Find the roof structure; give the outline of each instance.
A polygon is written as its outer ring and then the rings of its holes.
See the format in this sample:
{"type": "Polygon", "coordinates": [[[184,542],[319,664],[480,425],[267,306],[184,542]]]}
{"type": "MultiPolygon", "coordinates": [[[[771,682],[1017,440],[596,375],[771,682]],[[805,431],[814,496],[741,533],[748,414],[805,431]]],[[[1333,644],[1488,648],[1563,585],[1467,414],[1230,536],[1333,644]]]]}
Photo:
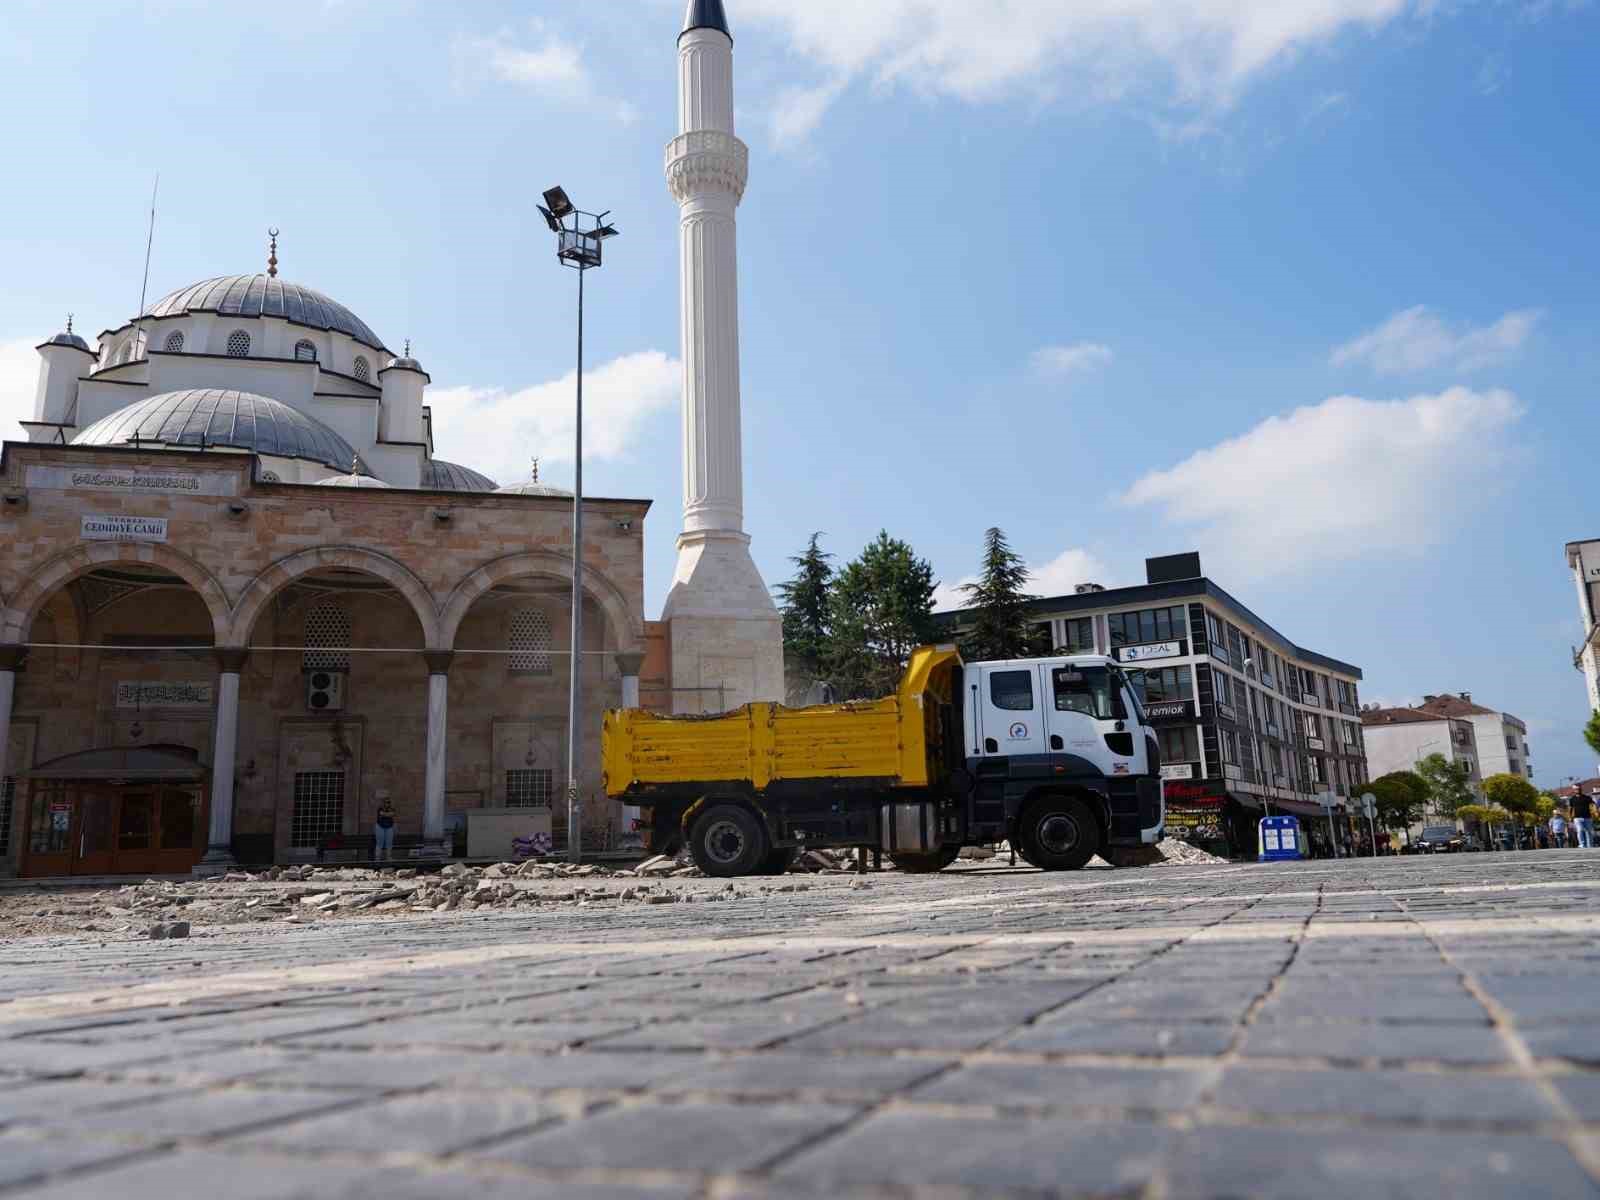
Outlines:
{"type": "Polygon", "coordinates": [[[465,466],[444,460],[430,459],[423,464],[419,487],[424,490],[487,493],[495,492],[499,485],[486,475],[465,466]]]}
{"type": "Polygon", "coordinates": [[[1451,695],[1427,696],[1423,703],[1418,706],[1421,710],[1441,716],[1464,717],[1479,715],[1495,715],[1497,711],[1472,702],[1469,695],[1451,695]]]}
{"type": "Polygon", "coordinates": [[[1419,708],[1404,706],[1368,709],[1360,713],[1363,726],[1378,726],[1423,723],[1447,721],[1448,717],[1442,714],[1428,712],[1419,708]]]}
{"type": "Polygon", "coordinates": [[[191,313],[213,313],[251,317],[275,317],[311,328],[340,332],[376,350],[388,352],[378,335],[347,307],[314,290],[265,273],[215,277],[178,289],[149,306],[143,315],[154,318],[176,317],[191,313]]]}
{"type": "Polygon", "coordinates": [[[695,29],[704,28],[715,29],[732,38],[722,0],[688,0],[684,25],[680,35],[695,29]]]}
{"type": "Polygon", "coordinates": [[[355,449],[336,431],[312,417],[280,401],[253,393],[221,389],[193,389],[157,394],[120,409],[81,431],[73,440],[72,445],[95,446],[139,445],[210,448],[227,447],[280,457],[319,462],[346,471],[357,456],[355,449]]]}

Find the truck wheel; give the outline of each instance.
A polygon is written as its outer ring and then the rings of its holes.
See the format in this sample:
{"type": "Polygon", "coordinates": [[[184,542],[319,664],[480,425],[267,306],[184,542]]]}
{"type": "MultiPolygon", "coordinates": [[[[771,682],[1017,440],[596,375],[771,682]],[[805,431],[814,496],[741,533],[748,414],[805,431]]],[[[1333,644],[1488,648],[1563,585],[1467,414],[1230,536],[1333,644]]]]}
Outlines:
{"type": "Polygon", "coordinates": [[[689,848],[696,865],[709,877],[732,877],[758,874],[771,852],[768,836],[761,822],[746,808],[733,804],[716,804],[699,816],[689,834],[689,848]]]}
{"type": "Polygon", "coordinates": [[[761,875],[781,875],[786,873],[798,856],[799,851],[797,847],[782,847],[771,850],[756,872],[761,875]]]}
{"type": "Polygon", "coordinates": [[[1089,810],[1081,801],[1062,796],[1045,796],[1033,802],[1022,814],[1019,831],[1023,855],[1028,862],[1044,870],[1073,870],[1082,868],[1100,850],[1100,830],[1089,810]]]}
{"type": "Polygon", "coordinates": [[[927,852],[900,852],[888,856],[896,869],[904,873],[934,873],[942,870],[955,862],[959,854],[960,846],[945,846],[936,850],[927,852]]]}

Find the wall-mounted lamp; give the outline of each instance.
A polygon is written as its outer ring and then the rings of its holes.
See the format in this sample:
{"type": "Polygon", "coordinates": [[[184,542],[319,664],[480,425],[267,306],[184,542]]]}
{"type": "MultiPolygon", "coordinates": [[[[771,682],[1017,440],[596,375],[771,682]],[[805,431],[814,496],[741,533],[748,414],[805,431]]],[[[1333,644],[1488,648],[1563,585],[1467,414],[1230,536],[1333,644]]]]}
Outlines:
{"type": "Polygon", "coordinates": [[[435,521],[441,523],[449,523],[452,519],[452,514],[450,510],[441,508],[436,508],[432,510],[432,515],[435,521]]]}
{"type": "Polygon", "coordinates": [[[228,502],[227,508],[230,515],[236,518],[244,518],[249,512],[249,505],[242,501],[238,500],[228,502]]]}
{"type": "Polygon", "coordinates": [[[623,533],[627,533],[632,531],[635,522],[630,518],[621,518],[614,521],[614,526],[617,531],[623,533]]]}
{"type": "Polygon", "coordinates": [[[28,498],[26,492],[9,492],[4,494],[3,499],[4,511],[8,513],[19,513],[28,511],[28,498]]]}

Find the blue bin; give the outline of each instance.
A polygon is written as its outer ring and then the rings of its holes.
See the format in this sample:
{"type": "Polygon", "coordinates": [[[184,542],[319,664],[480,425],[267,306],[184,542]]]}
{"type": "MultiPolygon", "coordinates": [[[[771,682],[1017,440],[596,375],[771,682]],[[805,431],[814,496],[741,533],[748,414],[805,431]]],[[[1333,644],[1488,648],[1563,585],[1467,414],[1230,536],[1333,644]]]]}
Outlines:
{"type": "Polygon", "coordinates": [[[1259,823],[1259,843],[1258,862],[1302,860],[1301,837],[1298,818],[1291,815],[1263,817],[1259,823]]]}

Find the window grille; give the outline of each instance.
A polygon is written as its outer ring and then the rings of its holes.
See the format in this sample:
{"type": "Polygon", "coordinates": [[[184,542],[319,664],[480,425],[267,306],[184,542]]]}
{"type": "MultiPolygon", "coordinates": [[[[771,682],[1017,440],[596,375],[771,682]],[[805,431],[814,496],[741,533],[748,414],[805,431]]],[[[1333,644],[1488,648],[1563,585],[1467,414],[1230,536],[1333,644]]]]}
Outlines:
{"type": "Polygon", "coordinates": [[[0,860],[9,854],[11,833],[14,813],[15,778],[7,775],[0,783],[0,860]]]}
{"type": "Polygon", "coordinates": [[[226,343],[226,352],[229,357],[249,357],[251,346],[251,339],[249,334],[242,330],[236,330],[230,333],[226,343]]]}
{"type": "Polygon", "coordinates": [[[339,604],[331,602],[316,603],[308,612],[305,619],[303,643],[306,648],[303,655],[303,671],[348,671],[350,666],[349,648],[351,637],[350,617],[339,604]]]}
{"type": "Polygon", "coordinates": [[[355,359],[352,373],[355,379],[369,383],[371,375],[370,365],[367,359],[361,355],[355,359]]]}
{"type": "Polygon", "coordinates": [[[524,607],[513,614],[510,625],[508,641],[508,670],[513,673],[526,674],[550,674],[552,670],[551,652],[553,641],[550,622],[542,611],[524,607]]]}
{"type": "Polygon", "coordinates": [[[315,362],[317,358],[317,351],[315,346],[311,341],[302,339],[295,344],[294,351],[294,358],[298,361],[315,362]]]}
{"type": "Polygon", "coordinates": [[[182,331],[174,331],[167,336],[164,345],[165,350],[170,353],[180,353],[184,350],[185,339],[182,331]]]}
{"type": "Polygon", "coordinates": [[[554,774],[551,768],[517,768],[506,771],[506,807],[550,809],[552,805],[554,789],[554,774]]]}
{"type": "Polygon", "coordinates": [[[312,771],[295,773],[290,845],[296,848],[316,848],[323,839],[343,832],[343,813],[345,778],[344,771],[312,771]]]}

